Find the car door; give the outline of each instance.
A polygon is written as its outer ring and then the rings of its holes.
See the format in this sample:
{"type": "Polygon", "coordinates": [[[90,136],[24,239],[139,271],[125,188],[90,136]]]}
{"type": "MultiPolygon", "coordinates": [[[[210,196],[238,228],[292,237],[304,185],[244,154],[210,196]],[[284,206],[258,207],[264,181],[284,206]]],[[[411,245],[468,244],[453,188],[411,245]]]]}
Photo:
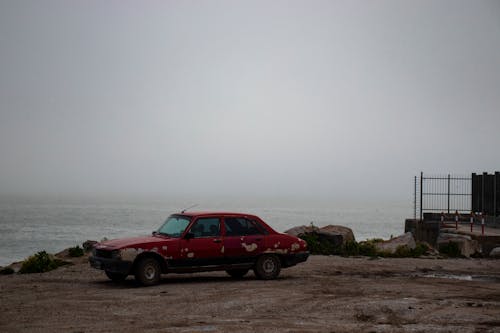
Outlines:
{"type": "Polygon", "coordinates": [[[204,266],[219,265],[223,263],[224,256],[223,251],[223,244],[221,234],[220,217],[198,217],[191,225],[181,240],[180,253],[180,266],[204,266]]]}
{"type": "Polygon", "coordinates": [[[255,257],[264,251],[266,231],[256,222],[246,217],[238,216],[224,216],[224,223],[225,235],[223,240],[225,257],[227,263],[232,264],[250,262],[254,261],[255,257]]]}

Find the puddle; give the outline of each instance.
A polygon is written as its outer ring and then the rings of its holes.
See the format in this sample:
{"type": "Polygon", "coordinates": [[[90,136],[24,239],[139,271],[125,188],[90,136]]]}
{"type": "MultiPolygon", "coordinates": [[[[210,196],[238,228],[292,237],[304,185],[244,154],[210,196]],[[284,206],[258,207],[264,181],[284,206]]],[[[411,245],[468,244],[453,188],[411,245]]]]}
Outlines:
{"type": "Polygon", "coordinates": [[[425,274],[417,275],[418,277],[431,278],[447,279],[456,280],[469,281],[490,282],[500,282],[500,277],[497,276],[481,275],[455,274],[437,273],[433,273],[431,274],[425,274]]]}
{"type": "Polygon", "coordinates": [[[195,331],[204,332],[208,332],[217,331],[217,329],[215,326],[209,325],[207,326],[193,326],[186,330],[182,330],[182,332],[197,332],[195,331]]]}

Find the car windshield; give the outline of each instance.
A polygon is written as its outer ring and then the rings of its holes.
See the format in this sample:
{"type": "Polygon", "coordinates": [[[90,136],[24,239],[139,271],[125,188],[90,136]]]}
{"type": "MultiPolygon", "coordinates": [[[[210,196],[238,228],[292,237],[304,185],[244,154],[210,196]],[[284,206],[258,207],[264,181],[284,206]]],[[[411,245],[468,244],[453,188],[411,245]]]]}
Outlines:
{"type": "Polygon", "coordinates": [[[158,233],[164,235],[171,237],[180,237],[190,222],[189,218],[182,216],[174,216],[169,217],[162,226],[158,229],[158,233]]]}

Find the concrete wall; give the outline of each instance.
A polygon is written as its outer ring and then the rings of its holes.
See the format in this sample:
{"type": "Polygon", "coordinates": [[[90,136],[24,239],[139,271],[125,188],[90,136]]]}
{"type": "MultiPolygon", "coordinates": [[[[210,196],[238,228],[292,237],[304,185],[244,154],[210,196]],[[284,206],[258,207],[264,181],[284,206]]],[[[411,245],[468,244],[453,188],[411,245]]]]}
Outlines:
{"type": "Polygon", "coordinates": [[[417,219],[405,219],[405,232],[412,232],[416,240],[422,242],[426,242],[435,247],[437,244],[437,240],[440,232],[439,221],[421,221],[417,219]]]}

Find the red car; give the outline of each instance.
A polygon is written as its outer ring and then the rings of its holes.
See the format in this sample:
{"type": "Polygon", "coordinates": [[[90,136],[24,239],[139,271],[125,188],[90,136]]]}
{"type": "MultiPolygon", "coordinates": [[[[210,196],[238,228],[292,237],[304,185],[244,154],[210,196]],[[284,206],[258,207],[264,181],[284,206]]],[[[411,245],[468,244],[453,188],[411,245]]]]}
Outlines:
{"type": "Polygon", "coordinates": [[[242,278],[251,268],[259,279],[276,279],[282,268],[290,267],[307,260],[309,255],[306,242],[296,237],[277,232],[256,216],[247,214],[215,212],[185,212],[171,215],[159,229],[151,236],[104,241],[95,245],[92,255],[89,260],[92,267],[103,270],[112,281],[124,280],[128,275],[134,275],[138,282],[146,286],[157,284],[164,273],[185,273],[224,270],[232,277],[242,278]]]}

